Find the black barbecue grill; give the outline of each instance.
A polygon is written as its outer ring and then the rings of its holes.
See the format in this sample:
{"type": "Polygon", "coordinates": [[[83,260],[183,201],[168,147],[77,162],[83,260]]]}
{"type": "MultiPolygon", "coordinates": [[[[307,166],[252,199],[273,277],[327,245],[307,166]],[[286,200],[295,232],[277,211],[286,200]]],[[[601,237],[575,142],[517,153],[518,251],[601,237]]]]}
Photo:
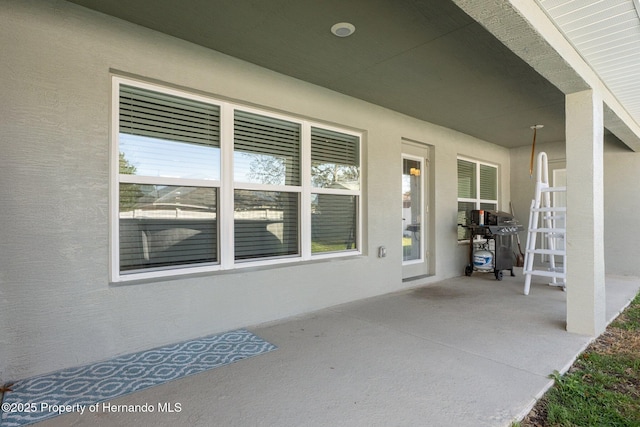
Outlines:
{"type": "Polygon", "coordinates": [[[469,263],[465,266],[465,276],[471,276],[474,271],[493,272],[497,280],[503,280],[503,270],[510,270],[511,276],[515,276],[513,269],[516,258],[513,242],[515,234],[524,229],[511,214],[502,211],[480,210],[472,210],[467,225],[461,225],[470,231],[469,263]],[[488,251],[491,255],[490,263],[485,255],[488,251]],[[483,241],[477,237],[484,238],[483,241]]]}

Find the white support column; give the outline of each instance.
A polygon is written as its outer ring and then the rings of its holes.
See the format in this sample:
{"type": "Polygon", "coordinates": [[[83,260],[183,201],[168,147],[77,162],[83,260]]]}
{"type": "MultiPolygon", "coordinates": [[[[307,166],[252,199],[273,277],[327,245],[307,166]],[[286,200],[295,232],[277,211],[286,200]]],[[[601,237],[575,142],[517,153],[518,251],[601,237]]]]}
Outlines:
{"type": "Polygon", "coordinates": [[[596,336],[603,332],[606,326],[605,299],[604,231],[603,184],[603,103],[601,97],[592,90],[581,91],[566,96],[566,145],[567,169],[567,233],[566,237],[567,257],[567,331],[576,333],[596,336]]]}

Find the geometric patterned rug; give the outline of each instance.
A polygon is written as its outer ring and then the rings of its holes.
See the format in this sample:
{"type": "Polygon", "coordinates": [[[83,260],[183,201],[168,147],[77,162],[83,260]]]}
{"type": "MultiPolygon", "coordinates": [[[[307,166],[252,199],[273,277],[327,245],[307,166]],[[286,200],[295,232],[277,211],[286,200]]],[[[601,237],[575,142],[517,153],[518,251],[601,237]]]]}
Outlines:
{"type": "Polygon", "coordinates": [[[23,426],[69,412],[87,413],[92,409],[101,412],[96,404],[173,380],[198,373],[274,350],[276,346],[245,330],[238,330],[225,333],[117,357],[113,359],[80,367],[66,369],[49,374],[15,382],[4,395],[0,415],[0,427],[23,426]]]}

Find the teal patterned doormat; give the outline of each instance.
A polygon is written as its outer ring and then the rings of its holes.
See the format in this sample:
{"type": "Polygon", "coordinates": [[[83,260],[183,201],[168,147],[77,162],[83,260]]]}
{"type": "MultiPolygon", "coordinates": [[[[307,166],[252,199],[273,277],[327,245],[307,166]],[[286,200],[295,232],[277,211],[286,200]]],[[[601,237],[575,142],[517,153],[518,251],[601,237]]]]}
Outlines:
{"type": "Polygon", "coordinates": [[[109,360],[81,367],[62,370],[54,373],[18,381],[10,387],[12,391],[4,393],[0,415],[0,427],[24,426],[68,412],[87,413],[92,405],[184,377],[225,365],[274,350],[276,346],[245,330],[237,330],[221,334],[122,356],[109,360]]]}

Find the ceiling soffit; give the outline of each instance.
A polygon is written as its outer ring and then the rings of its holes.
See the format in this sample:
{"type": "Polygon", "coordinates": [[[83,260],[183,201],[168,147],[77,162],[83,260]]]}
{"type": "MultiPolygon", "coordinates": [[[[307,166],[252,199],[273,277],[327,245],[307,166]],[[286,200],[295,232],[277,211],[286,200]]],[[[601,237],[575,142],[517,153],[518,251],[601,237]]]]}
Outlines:
{"type": "Polygon", "coordinates": [[[540,142],[564,141],[564,94],[450,0],[329,0],[320,2],[313,0],[248,0],[244,2],[183,0],[178,8],[173,0],[70,0],[75,3],[154,30],[198,44],[269,69],[501,145],[511,147],[530,144],[531,124],[545,123],[544,132],[540,133],[540,142]],[[357,30],[347,38],[337,38],[329,31],[332,25],[343,20],[353,23],[357,30]]]}

